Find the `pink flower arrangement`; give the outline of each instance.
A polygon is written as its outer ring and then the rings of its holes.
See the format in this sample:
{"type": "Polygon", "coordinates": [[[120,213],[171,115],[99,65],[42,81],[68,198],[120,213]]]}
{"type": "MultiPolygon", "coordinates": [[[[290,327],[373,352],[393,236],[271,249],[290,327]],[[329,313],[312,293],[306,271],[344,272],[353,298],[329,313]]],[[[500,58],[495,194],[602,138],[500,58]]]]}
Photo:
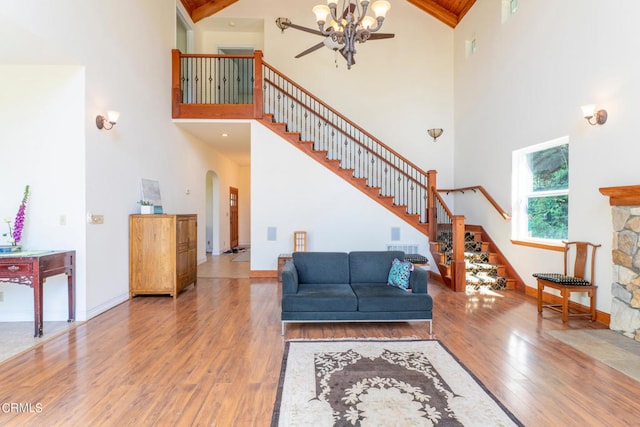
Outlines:
{"type": "Polygon", "coordinates": [[[13,230],[11,226],[11,219],[9,218],[4,220],[7,222],[9,229],[9,240],[12,245],[17,245],[21,240],[24,226],[26,205],[28,200],[29,192],[29,185],[26,185],[23,198],[18,210],[15,220],[13,230]]]}

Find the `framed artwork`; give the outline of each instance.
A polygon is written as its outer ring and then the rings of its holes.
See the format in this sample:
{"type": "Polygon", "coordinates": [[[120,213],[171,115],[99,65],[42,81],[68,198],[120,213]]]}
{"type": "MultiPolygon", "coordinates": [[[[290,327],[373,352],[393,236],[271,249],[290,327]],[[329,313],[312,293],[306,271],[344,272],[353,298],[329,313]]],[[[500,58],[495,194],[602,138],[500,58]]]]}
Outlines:
{"type": "Polygon", "coordinates": [[[141,200],[146,202],[150,202],[153,206],[153,214],[162,214],[163,210],[162,201],[160,191],[159,182],[155,180],[145,179],[143,178],[141,181],[141,200]]]}

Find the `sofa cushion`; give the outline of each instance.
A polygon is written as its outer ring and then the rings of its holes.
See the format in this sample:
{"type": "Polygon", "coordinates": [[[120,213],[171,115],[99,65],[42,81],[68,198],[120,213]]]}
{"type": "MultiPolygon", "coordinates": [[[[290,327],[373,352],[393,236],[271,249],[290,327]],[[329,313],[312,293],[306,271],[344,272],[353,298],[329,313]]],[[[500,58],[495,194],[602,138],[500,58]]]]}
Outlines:
{"type": "Polygon", "coordinates": [[[358,304],[356,296],[349,284],[315,284],[301,283],[298,287],[298,293],[290,295],[283,295],[282,306],[282,311],[289,312],[294,311],[317,312],[330,312],[357,311],[358,304]]]}
{"type": "Polygon", "coordinates": [[[388,275],[388,279],[387,284],[390,286],[396,287],[406,292],[411,292],[410,286],[410,277],[411,273],[414,269],[414,266],[411,262],[401,261],[396,258],[393,260],[391,268],[388,275]]]}
{"type": "Polygon", "coordinates": [[[427,294],[408,293],[398,288],[389,286],[385,283],[361,283],[351,285],[358,299],[358,310],[364,312],[380,312],[403,311],[422,311],[431,310],[433,305],[431,296],[427,294]]]}
{"type": "Polygon", "coordinates": [[[335,252],[294,252],[292,255],[293,261],[297,271],[299,283],[318,284],[348,284],[350,279],[349,272],[349,257],[347,253],[335,252]]]}
{"type": "Polygon", "coordinates": [[[402,261],[404,260],[404,252],[400,251],[355,251],[349,253],[351,283],[381,283],[386,284],[393,260],[396,258],[402,261]]]}

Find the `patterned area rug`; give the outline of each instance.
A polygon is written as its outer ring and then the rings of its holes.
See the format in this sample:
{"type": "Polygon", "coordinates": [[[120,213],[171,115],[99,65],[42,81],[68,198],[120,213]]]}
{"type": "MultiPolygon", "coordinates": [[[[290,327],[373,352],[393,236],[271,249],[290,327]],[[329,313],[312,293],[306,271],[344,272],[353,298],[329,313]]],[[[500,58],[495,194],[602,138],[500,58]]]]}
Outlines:
{"type": "Polygon", "coordinates": [[[394,341],[345,340],[341,341],[291,341],[286,344],[279,387],[271,426],[515,426],[523,425],[462,365],[438,340],[394,341]]]}

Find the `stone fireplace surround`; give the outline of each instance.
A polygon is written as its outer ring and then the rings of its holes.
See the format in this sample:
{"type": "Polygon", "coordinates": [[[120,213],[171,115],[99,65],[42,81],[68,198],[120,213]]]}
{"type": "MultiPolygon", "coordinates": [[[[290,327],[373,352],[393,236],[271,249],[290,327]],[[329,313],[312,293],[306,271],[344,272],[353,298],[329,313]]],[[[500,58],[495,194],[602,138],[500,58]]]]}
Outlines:
{"type": "Polygon", "coordinates": [[[636,186],[628,186],[600,188],[602,194],[609,197],[609,201],[611,206],[613,231],[612,252],[613,269],[612,300],[609,328],[635,340],[640,342],[640,185],[636,186]]]}

